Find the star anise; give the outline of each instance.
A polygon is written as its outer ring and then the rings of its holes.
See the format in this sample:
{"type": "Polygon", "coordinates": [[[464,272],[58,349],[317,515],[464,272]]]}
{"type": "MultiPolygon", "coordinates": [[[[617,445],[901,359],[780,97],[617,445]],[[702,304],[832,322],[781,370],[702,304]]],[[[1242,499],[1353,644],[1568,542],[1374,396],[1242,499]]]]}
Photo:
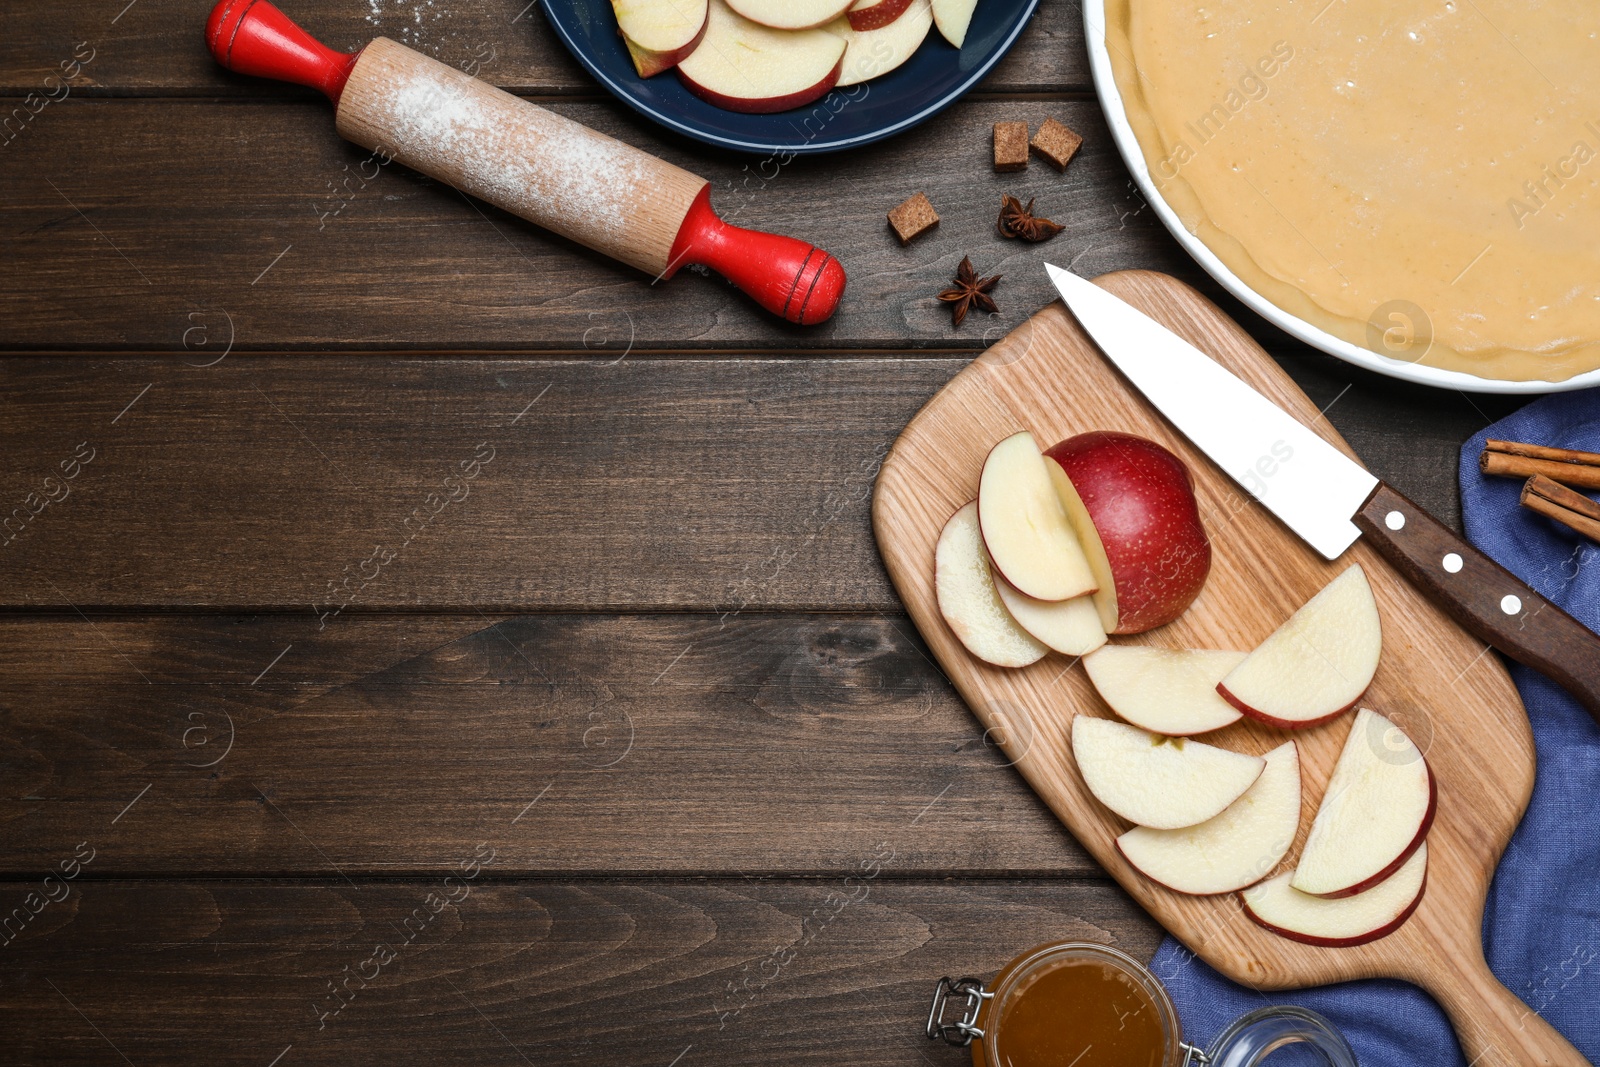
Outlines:
{"type": "Polygon", "coordinates": [[[1031,242],[1041,242],[1051,238],[1063,230],[1064,226],[1045,218],[1037,217],[1032,214],[1034,200],[1030,199],[1026,206],[1013,196],[1003,194],[1002,205],[997,226],[1001,235],[1008,238],[1018,238],[1031,242]]]}
{"type": "Polygon", "coordinates": [[[953,287],[938,294],[938,300],[952,304],[953,325],[958,328],[963,322],[970,308],[974,305],[987,312],[995,313],[999,310],[989,292],[1001,278],[1001,274],[980,280],[968,257],[964,257],[959,266],[956,278],[952,282],[953,287]]]}

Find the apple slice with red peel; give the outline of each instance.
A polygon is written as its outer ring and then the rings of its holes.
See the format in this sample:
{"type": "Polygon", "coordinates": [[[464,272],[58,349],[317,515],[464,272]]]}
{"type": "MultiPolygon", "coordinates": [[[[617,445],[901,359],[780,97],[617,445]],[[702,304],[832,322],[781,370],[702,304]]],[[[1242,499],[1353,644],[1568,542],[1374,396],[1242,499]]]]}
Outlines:
{"type": "Polygon", "coordinates": [[[1421,902],[1426,888],[1427,850],[1424,844],[1390,877],[1360,894],[1335,900],[1301,893],[1290,885],[1294,874],[1286,873],[1262,882],[1240,893],[1245,912],[1258,924],[1290,940],[1321,947],[1353,947],[1385,937],[1403,925],[1421,902]]]}
{"type": "Polygon", "coordinates": [[[1200,594],[1210,569],[1211,552],[1186,466],[1177,456],[1152,440],[1120,432],[1098,431],[1069,438],[1051,447],[1045,454],[1060,465],[1073,492],[1063,494],[1065,507],[1077,516],[1076,527],[1088,521],[1097,533],[1092,539],[1081,533],[1093,570],[1113,576],[1114,600],[1101,593],[1103,622],[1112,634],[1142,633],[1178,618],[1200,594]]]}
{"type": "Polygon", "coordinates": [[[1082,499],[1059,463],[1050,457],[1047,451],[1045,465],[1052,484],[1066,512],[1071,526],[1085,557],[1097,588],[1091,596],[1101,620],[1102,627],[1107,634],[1117,633],[1119,614],[1115,579],[1111,570],[1109,558],[1099,534],[1082,499]]]}
{"type": "Polygon", "coordinates": [[[847,46],[837,87],[855,85],[886,73],[903,64],[920,46],[932,27],[933,21],[929,0],[914,0],[910,7],[888,24],[876,29],[856,30],[848,18],[843,15],[825,28],[845,40],[847,46]]]}
{"type": "Polygon", "coordinates": [[[1355,718],[1301,854],[1292,884],[1300,892],[1331,899],[1358,894],[1392,876],[1422,843],[1432,823],[1437,805],[1436,783],[1422,751],[1390,719],[1363,707],[1355,718]]]}
{"type": "Polygon", "coordinates": [[[958,510],[946,523],[937,542],[935,556],[935,591],[940,611],[954,634],[973,655],[984,661],[1002,667],[1025,667],[1043,658],[1050,650],[1017,624],[1000,599],[979,528],[976,501],[958,510]]]}
{"type": "Polygon", "coordinates": [[[798,30],[819,27],[842,15],[851,5],[854,0],[727,0],[730,7],[744,18],[761,25],[780,30],[798,30]]]}
{"type": "Polygon", "coordinates": [[[912,0],[856,0],[846,12],[851,28],[861,32],[882,28],[892,22],[911,6],[912,0]]]}
{"type": "Polygon", "coordinates": [[[1172,890],[1191,895],[1213,895],[1239,890],[1262,880],[1278,865],[1294,841],[1301,813],[1301,779],[1297,746],[1292,740],[1265,754],[1265,770],[1243,795],[1215,817],[1187,829],[1165,830],[1136,827],[1117,838],[1118,851],[1141,873],[1172,890]]]}
{"type": "Polygon", "coordinates": [[[748,20],[731,10],[723,0],[710,0],[707,28],[701,43],[677,65],[677,73],[689,90],[706,101],[729,110],[750,113],[773,113],[801,106],[826,94],[837,81],[846,44],[841,38],[820,29],[789,31],[772,29],[748,20]]]}
{"type": "Polygon", "coordinates": [[[1354,706],[1371,683],[1381,656],[1381,623],[1372,590],[1360,565],[1354,563],[1300,608],[1217,685],[1222,697],[1248,716],[1284,729],[1312,726],[1334,718],[1354,706]]]}
{"type": "Polygon", "coordinates": [[[629,53],[640,76],[647,78],[674,66],[693,51],[704,36],[708,21],[708,0],[612,0],[612,7],[629,53]]]}
{"type": "Polygon", "coordinates": [[[1193,826],[1213,818],[1238,799],[1258,780],[1267,765],[1263,759],[1180,738],[1162,737],[1117,721],[1078,714],[1072,722],[1072,752],[1087,788],[1107,808],[1137,825],[1169,830],[1193,826]]]}
{"type": "Polygon", "coordinates": [[[1216,688],[1218,682],[1245,658],[1246,653],[1231,651],[1171,649],[1129,645],[1107,645],[1084,658],[1085,670],[1100,696],[1119,717],[1145,730],[1171,736],[1189,736],[1223,728],[1239,720],[1243,714],[1222,699],[1216,688]]]}
{"type": "Polygon", "coordinates": [[[948,42],[959,49],[963,44],[978,0],[933,0],[933,13],[940,32],[948,42]]]}
{"type": "Polygon", "coordinates": [[[1063,601],[1043,601],[1028,597],[1017,591],[1001,577],[996,574],[994,583],[1002,603],[1019,626],[1055,651],[1070,656],[1083,656],[1105,645],[1106,636],[1092,599],[1087,595],[1063,601]]]}
{"type": "Polygon", "coordinates": [[[980,479],[978,508],[985,544],[996,569],[1021,593],[1039,600],[1060,601],[1092,593],[1098,587],[1032,434],[1022,430],[996,444],[986,458],[980,479]]]}

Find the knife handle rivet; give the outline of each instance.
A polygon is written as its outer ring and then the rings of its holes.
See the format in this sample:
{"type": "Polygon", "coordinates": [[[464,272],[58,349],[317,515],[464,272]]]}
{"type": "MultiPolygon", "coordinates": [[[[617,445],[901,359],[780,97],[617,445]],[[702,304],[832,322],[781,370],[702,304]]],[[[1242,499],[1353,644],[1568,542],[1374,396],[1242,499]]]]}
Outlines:
{"type": "Polygon", "coordinates": [[[1385,524],[1387,528],[1393,531],[1397,531],[1401,529],[1405,526],[1406,519],[1403,513],[1397,510],[1391,510],[1385,517],[1385,524]]]}
{"type": "Polygon", "coordinates": [[[1520,613],[1522,609],[1522,602],[1520,598],[1513,594],[1508,594],[1501,599],[1500,606],[1502,612],[1509,616],[1514,616],[1520,613]]]}
{"type": "Polygon", "coordinates": [[[1464,564],[1463,558],[1457,553],[1452,552],[1444,555],[1441,562],[1445,571],[1453,574],[1461,571],[1464,564]]]}

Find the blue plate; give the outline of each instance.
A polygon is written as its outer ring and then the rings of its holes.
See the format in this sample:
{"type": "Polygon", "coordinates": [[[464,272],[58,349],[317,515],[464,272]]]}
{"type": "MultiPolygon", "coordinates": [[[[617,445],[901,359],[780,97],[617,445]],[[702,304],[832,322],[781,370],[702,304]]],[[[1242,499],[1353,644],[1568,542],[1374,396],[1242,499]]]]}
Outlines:
{"type": "Polygon", "coordinates": [[[671,70],[645,80],[638,77],[618,32],[609,0],[545,0],[541,7],[570,52],[612,93],[640,113],[669,128],[705,143],[747,152],[809,154],[830,152],[878,141],[915,126],[943,110],[980,81],[1007,52],[1033,14],[1039,0],[979,0],[973,27],[960,51],[949,45],[934,27],[916,53],[895,71],[849,89],[835,91],[805,107],[769,115],[741,114],[716,107],[691,94],[671,70]]]}

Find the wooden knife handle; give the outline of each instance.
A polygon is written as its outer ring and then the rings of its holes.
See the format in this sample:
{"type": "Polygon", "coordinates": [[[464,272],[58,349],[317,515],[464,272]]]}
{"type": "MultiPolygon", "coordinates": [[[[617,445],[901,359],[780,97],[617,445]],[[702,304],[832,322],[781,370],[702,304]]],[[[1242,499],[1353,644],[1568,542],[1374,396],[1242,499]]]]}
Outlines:
{"type": "Polygon", "coordinates": [[[1600,722],[1600,637],[1430,516],[1427,512],[1382,482],[1353,519],[1368,540],[1415,585],[1446,610],[1471,633],[1518,662],[1535,669],[1562,685],[1600,722]]]}

